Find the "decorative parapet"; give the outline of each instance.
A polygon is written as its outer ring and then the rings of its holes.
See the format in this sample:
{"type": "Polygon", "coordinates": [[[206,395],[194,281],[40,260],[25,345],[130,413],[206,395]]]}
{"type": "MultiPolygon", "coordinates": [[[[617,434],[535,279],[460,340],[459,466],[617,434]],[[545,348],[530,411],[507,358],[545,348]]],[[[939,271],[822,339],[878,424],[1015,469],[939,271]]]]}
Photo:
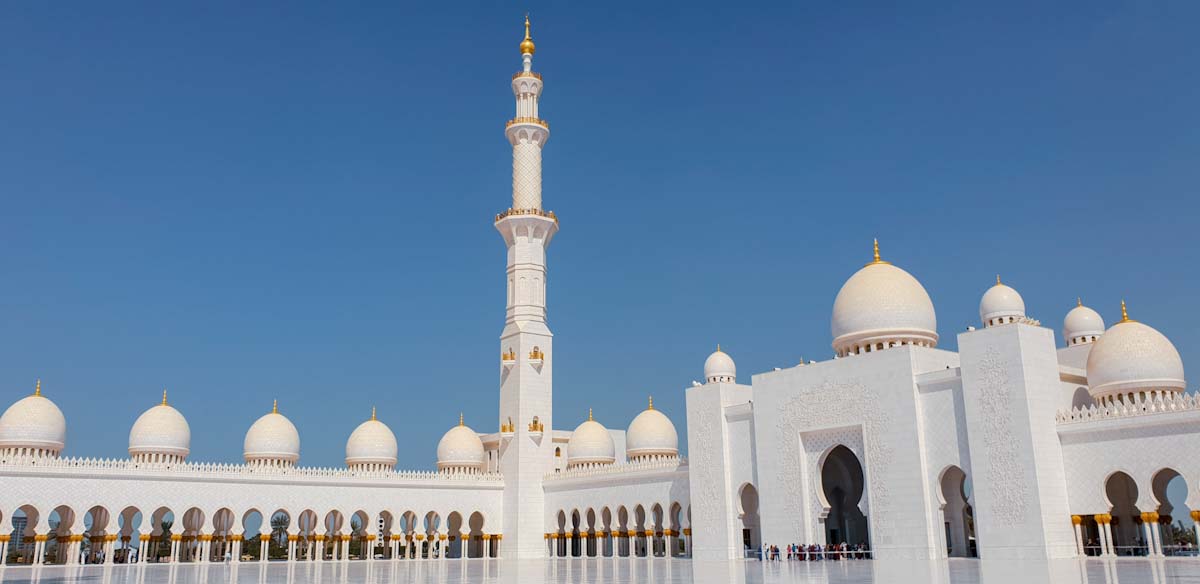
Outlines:
{"type": "MultiPolygon", "coordinates": [[[[551,219],[557,224],[558,223],[558,219],[553,211],[544,211],[540,209],[519,209],[511,208],[496,215],[494,220],[497,222],[503,219],[511,216],[532,215],[539,216],[551,219]]],[[[515,360],[515,353],[513,357],[515,360]]]]}
{"type": "Polygon", "coordinates": [[[503,476],[499,473],[460,474],[431,471],[387,470],[363,470],[327,467],[284,467],[205,462],[155,463],[138,462],[128,459],[10,457],[0,461],[0,474],[111,475],[127,478],[147,478],[267,481],[278,482],[344,481],[349,482],[361,480],[390,483],[412,483],[416,486],[459,485],[478,484],[482,486],[503,485],[503,476]]]}
{"type": "Polygon", "coordinates": [[[612,477],[640,473],[655,473],[681,471],[687,471],[687,460],[682,457],[663,457],[620,464],[590,465],[581,465],[559,472],[545,474],[544,481],[548,482],[581,478],[591,478],[612,477]]]}
{"type": "Polygon", "coordinates": [[[1165,414],[1200,410],[1200,399],[1193,394],[1173,392],[1154,392],[1149,396],[1137,393],[1132,400],[1107,402],[1099,405],[1093,404],[1086,407],[1076,407],[1068,411],[1060,410],[1056,416],[1058,424],[1062,425],[1101,420],[1165,414]]]}

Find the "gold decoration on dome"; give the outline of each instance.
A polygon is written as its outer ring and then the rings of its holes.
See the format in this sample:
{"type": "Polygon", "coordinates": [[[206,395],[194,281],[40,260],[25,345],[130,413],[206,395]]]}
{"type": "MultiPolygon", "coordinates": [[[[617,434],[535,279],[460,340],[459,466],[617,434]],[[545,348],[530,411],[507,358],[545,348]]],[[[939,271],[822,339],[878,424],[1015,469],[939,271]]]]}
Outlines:
{"type": "Polygon", "coordinates": [[[41,385],[40,378],[36,380],[34,397],[35,396],[41,396],[41,392],[40,387],[41,385]]]}
{"type": "Polygon", "coordinates": [[[464,417],[462,412],[460,412],[459,421],[458,425],[461,426],[459,427],[465,426],[464,421],[464,417]]]}
{"type": "Polygon", "coordinates": [[[1077,297],[1077,307],[1083,307],[1081,297],[1077,297]]]}
{"type": "Polygon", "coordinates": [[[587,421],[594,421],[592,408],[589,408],[588,418],[587,421]]]}
{"type": "Polygon", "coordinates": [[[163,388],[163,392],[161,404],[163,406],[167,406],[168,404],[167,393],[167,389],[163,388]]]}
{"type": "Polygon", "coordinates": [[[648,410],[654,410],[653,396],[648,396],[648,410]]]}
{"type": "Polygon", "coordinates": [[[376,411],[376,407],[372,406],[370,421],[377,421],[376,411]]]}
{"type": "Polygon", "coordinates": [[[525,35],[523,40],[520,44],[520,49],[522,54],[533,55],[535,52],[536,48],[531,38],[530,31],[530,22],[528,14],[525,15],[525,35]]]}
{"type": "Polygon", "coordinates": [[[1000,286],[1002,285],[1001,278],[999,274],[997,274],[996,277],[996,281],[995,286],[1000,286]]]}
{"type": "Polygon", "coordinates": [[[1121,304],[1121,313],[1122,317],[1118,324],[1124,323],[1137,322],[1130,318],[1129,319],[1126,303],[1124,299],[1122,299],[1121,304]]]}
{"type": "Polygon", "coordinates": [[[867,266],[874,265],[887,265],[891,263],[881,259],[878,241],[877,237],[873,241],[873,261],[867,264],[867,266]]]}
{"type": "Polygon", "coordinates": [[[272,412],[270,413],[277,414],[278,414],[278,401],[276,398],[273,402],[272,412]]]}

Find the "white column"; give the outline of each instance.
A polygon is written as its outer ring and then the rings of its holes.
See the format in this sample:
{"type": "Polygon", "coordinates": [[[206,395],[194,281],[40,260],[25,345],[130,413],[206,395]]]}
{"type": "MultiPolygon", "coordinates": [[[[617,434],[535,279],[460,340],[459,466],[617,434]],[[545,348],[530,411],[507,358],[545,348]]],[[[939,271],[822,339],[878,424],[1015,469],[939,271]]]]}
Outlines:
{"type": "Polygon", "coordinates": [[[1156,555],[1155,551],[1153,527],[1152,526],[1152,522],[1147,519],[1148,514],[1144,513],[1142,515],[1143,521],[1142,525],[1144,534],[1144,539],[1146,543],[1147,550],[1146,552],[1148,556],[1152,556],[1156,555]]]}
{"type": "Polygon", "coordinates": [[[1160,522],[1158,522],[1158,513],[1151,513],[1152,516],[1151,529],[1153,537],[1151,538],[1152,555],[1159,556],[1164,556],[1160,522]]]}
{"type": "Polygon", "coordinates": [[[1082,519],[1081,517],[1076,515],[1077,516],[1072,516],[1072,521],[1074,529],[1076,541],[1077,553],[1078,556],[1085,556],[1084,542],[1083,540],[1081,523],[1082,519]]]}
{"type": "Polygon", "coordinates": [[[1111,527],[1111,518],[1106,518],[1102,531],[1103,533],[1104,544],[1106,548],[1106,553],[1103,555],[1112,556],[1116,556],[1116,548],[1111,527]]]}

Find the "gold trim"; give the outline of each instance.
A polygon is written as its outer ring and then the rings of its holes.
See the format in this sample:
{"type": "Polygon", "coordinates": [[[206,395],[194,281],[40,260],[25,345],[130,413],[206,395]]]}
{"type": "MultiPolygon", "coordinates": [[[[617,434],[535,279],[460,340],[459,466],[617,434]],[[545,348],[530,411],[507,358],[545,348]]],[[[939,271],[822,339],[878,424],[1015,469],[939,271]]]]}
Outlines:
{"type": "Polygon", "coordinates": [[[891,263],[881,259],[878,241],[877,237],[873,241],[873,259],[870,263],[866,264],[867,266],[876,265],[888,265],[891,263]]]}

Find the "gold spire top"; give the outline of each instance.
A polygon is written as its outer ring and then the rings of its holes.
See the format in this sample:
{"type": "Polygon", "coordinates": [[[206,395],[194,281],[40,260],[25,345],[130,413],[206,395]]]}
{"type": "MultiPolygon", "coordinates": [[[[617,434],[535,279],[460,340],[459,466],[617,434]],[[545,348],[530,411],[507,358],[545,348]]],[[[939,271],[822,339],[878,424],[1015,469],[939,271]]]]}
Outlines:
{"type": "Polygon", "coordinates": [[[654,410],[653,398],[652,396],[648,396],[648,410],[654,410]]]}
{"type": "Polygon", "coordinates": [[[996,284],[994,285],[998,286],[1002,285],[1001,279],[999,274],[997,274],[996,277],[996,284]]]}
{"type": "Polygon", "coordinates": [[[589,408],[588,419],[588,421],[594,421],[592,408],[589,408]]]}
{"type": "Polygon", "coordinates": [[[376,407],[372,406],[371,416],[370,420],[373,421],[377,421],[376,411],[376,407]]]}
{"type": "Polygon", "coordinates": [[[34,396],[41,396],[40,385],[40,377],[36,382],[35,387],[35,391],[34,396]]]}
{"type": "Polygon", "coordinates": [[[1121,309],[1122,319],[1117,323],[1137,322],[1130,318],[1129,318],[1127,310],[1126,302],[1122,298],[1121,305],[1121,309]]]}
{"type": "Polygon", "coordinates": [[[465,425],[464,421],[464,417],[462,412],[460,412],[459,426],[463,426],[465,425]]]}
{"type": "Polygon", "coordinates": [[[531,38],[530,29],[530,23],[528,14],[526,14],[525,21],[525,35],[523,40],[520,45],[521,54],[533,55],[535,52],[535,46],[531,38]]]}
{"type": "Polygon", "coordinates": [[[1083,307],[1081,297],[1077,297],[1077,307],[1083,307]]]}
{"type": "Polygon", "coordinates": [[[881,264],[890,264],[890,262],[885,261],[881,259],[878,241],[877,237],[873,241],[873,261],[867,264],[868,266],[872,265],[881,264]]]}
{"type": "Polygon", "coordinates": [[[720,353],[721,352],[722,352],[720,344],[718,343],[716,347],[716,352],[720,353]]]}
{"type": "Polygon", "coordinates": [[[161,405],[163,406],[167,406],[168,404],[167,393],[167,389],[164,388],[163,392],[161,405]]]}
{"type": "Polygon", "coordinates": [[[278,414],[278,409],[277,405],[278,403],[276,398],[273,402],[272,412],[270,413],[278,414]]]}

